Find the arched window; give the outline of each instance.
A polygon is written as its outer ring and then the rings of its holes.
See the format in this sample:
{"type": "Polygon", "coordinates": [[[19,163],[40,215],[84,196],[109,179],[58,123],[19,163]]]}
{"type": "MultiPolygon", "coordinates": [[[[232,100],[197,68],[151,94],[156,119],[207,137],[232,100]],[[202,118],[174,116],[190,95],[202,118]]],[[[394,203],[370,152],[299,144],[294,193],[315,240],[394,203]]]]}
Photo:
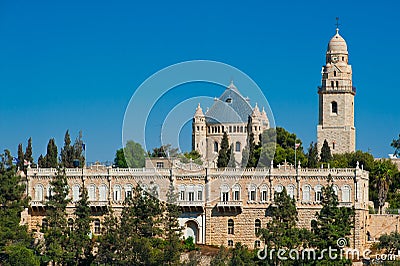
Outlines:
{"type": "Polygon", "coordinates": [[[234,234],[234,223],[233,219],[229,219],[228,222],[228,234],[234,234]]]}
{"type": "Polygon", "coordinates": [[[107,201],[107,186],[104,184],[103,184],[99,186],[99,200],[102,201],[107,201]]]}
{"type": "Polygon", "coordinates": [[[351,202],[350,191],[351,193],[351,188],[347,185],[346,185],[342,187],[342,202],[351,202]]]}
{"type": "Polygon", "coordinates": [[[129,184],[125,186],[125,199],[131,199],[132,197],[132,190],[133,186],[130,184],[129,184]]]}
{"type": "Polygon", "coordinates": [[[72,190],[72,198],[73,202],[75,202],[79,201],[80,195],[80,186],[76,184],[77,185],[73,185],[72,190]]]}
{"type": "Polygon", "coordinates": [[[39,184],[38,183],[35,187],[35,200],[38,201],[43,201],[43,185],[39,184]]]}
{"type": "Polygon", "coordinates": [[[307,202],[311,200],[310,199],[311,187],[309,185],[305,185],[303,188],[303,201],[307,202]]]}
{"type": "Polygon", "coordinates": [[[96,234],[100,234],[100,229],[101,227],[99,218],[98,220],[97,218],[94,222],[94,233],[96,234]]]}
{"type": "Polygon", "coordinates": [[[241,188],[239,184],[235,184],[232,189],[233,193],[233,200],[235,201],[239,201],[240,199],[240,192],[241,188]]]}
{"type": "Polygon", "coordinates": [[[228,240],[228,245],[229,247],[233,247],[233,240],[228,240]]]}
{"type": "Polygon", "coordinates": [[[267,185],[263,184],[265,185],[263,185],[260,187],[261,199],[262,202],[267,202],[268,200],[268,189],[267,185]]]}
{"type": "Polygon", "coordinates": [[[279,193],[283,191],[283,186],[280,184],[279,184],[275,186],[275,190],[278,194],[279,193]]]}
{"type": "Polygon", "coordinates": [[[338,113],[338,109],[337,102],[333,101],[332,103],[331,101],[331,110],[333,114],[337,114],[338,113]]]}
{"type": "Polygon", "coordinates": [[[226,185],[222,185],[221,188],[221,200],[222,202],[226,202],[229,201],[229,190],[230,190],[228,185],[224,184],[226,185]]]}
{"type": "Polygon", "coordinates": [[[316,185],[314,189],[315,189],[315,200],[316,202],[320,202],[322,199],[322,186],[320,185],[316,185]]]}
{"type": "Polygon", "coordinates": [[[214,152],[218,152],[218,142],[214,142],[214,152]]]}
{"type": "Polygon", "coordinates": [[[120,185],[115,185],[113,191],[113,195],[114,201],[120,201],[121,199],[121,193],[122,189],[120,185]]]}
{"type": "Polygon", "coordinates": [[[249,201],[256,201],[256,194],[257,186],[253,184],[252,183],[249,187],[249,201]]]}
{"type": "Polygon", "coordinates": [[[295,193],[295,186],[291,184],[292,185],[288,185],[287,188],[287,193],[293,200],[295,193]]]}
{"type": "Polygon", "coordinates": [[[92,185],[89,185],[88,190],[88,200],[91,201],[95,201],[96,199],[96,186],[94,184],[90,184],[92,185]]]}
{"type": "Polygon", "coordinates": [[[236,152],[240,152],[241,150],[241,144],[238,140],[235,145],[235,150],[236,152]]]}
{"type": "Polygon", "coordinates": [[[255,222],[255,234],[257,235],[259,232],[261,228],[261,221],[258,219],[256,219],[255,222]]]}

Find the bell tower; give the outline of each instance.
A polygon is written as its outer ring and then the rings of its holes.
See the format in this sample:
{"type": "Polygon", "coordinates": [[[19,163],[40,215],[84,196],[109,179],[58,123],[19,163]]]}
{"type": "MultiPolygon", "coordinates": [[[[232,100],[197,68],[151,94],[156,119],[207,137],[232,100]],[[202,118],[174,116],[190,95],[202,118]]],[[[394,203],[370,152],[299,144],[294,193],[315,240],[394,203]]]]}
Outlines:
{"type": "Polygon", "coordinates": [[[332,154],[335,154],[355,151],[355,138],[354,115],[354,98],[356,91],[352,84],[352,69],[348,62],[348,54],[347,45],[343,37],[339,35],[339,28],[336,28],[336,33],[329,42],[326,54],[326,65],[322,67],[322,84],[318,87],[319,101],[319,123],[317,127],[317,140],[319,153],[325,140],[327,140],[331,150],[332,154]]]}

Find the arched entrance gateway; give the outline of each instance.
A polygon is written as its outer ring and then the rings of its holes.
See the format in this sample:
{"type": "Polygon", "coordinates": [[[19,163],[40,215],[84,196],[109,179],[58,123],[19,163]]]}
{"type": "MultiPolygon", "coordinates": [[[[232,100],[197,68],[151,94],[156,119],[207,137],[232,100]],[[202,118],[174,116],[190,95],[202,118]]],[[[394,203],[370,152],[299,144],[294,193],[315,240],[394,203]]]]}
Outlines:
{"type": "Polygon", "coordinates": [[[194,241],[194,243],[198,244],[199,237],[198,232],[199,234],[199,229],[197,223],[193,221],[189,221],[185,223],[185,227],[184,236],[186,240],[189,237],[193,237],[194,241]]]}

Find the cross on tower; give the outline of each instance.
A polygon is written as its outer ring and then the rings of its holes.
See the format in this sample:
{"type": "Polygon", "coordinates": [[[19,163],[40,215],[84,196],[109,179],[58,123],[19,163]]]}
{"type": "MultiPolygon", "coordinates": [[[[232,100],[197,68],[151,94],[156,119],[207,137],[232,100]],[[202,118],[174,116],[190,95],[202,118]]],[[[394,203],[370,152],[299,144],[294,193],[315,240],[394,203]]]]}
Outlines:
{"type": "Polygon", "coordinates": [[[338,29],[340,24],[339,23],[339,17],[336,17],[336,28],[338,29]]]}

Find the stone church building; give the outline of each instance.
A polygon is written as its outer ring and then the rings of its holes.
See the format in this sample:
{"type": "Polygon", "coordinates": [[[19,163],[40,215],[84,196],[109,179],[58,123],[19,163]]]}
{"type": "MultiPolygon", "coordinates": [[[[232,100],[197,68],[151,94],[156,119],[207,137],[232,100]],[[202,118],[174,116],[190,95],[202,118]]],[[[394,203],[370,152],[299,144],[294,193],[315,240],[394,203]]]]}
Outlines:
{"type": "MultiPolygon", "coordinates": [[[[156,158],[154,164],[141,169],[125,168],[114,168],[96,165],[82,169],[66,169],[72,202],[68,207],[69,219],[73,220],[74,203],[79,199],[79,192],[83,187],[87,189],[94,220],[92,232],[100,235],[105,211],[110,206],[118,213],[122,208],[124,199],[132,192],[133,187],[139,184],[144,189],[155,188],[161,200],[165,200],[168,187],[171,181],[179,194],[178,203],[182,208],[182,214],[179,220],[183,228],[185,237],[193,236],[196,243],[231,246],[238,242],[245,244],[252,249],[262,246],[262,242],[256,235],[259,229],[265,226],[270,218],[267,209],[273,204],[274,194],[286,188],[287,193],[295,199],[299,215],[299,226],[309,228],[316,213],[321,207],[321,187],[326,185],[328,174],[333,177],[334,188],[341,206],[355,207],[355,226],[351,237],[350,246],[360,248],[366,245],[369,222],[368,207],[369,173],[360,165],[353,169],[343,169],[327,168],[309,169],[285,164],[267,168],[244,169],[240,168],[220,169],[208,165],[203,166],[192,163],[184,164],[177,160],[171,160],[166,163],[167,158],[156,158]]],[[[326,63],[322,72],[322,84],[318,91],[319,103],[318,146],[326,139],[334,153],[355,151],[354,104],[355,90],[351,80],[352,71],[348,61],[347,44],[337,31],[330,42],[326,53],[326,63]]],[[[242,149],[246,145],[247,127],[250,115],[251,129],[260,133],[269,127],[269,122],[265,111],[260,111],[258,106],[251,107],[248,99],[243,97],[232,82],[222,95],[206,113],[198,105],[193,120],[192,144],[194,149],[199,151],[204,160],[215,161],[223,133],[227,132],[230,144],[234,146],[236,160],[240,163],[242,149]]],[[[29,229],[39,233],[42,226],[47,226],[45,202],[50,190],[49,182],[55,174],[56,169],[29,168],[26,175],[27,193],[31,199],[29,207],[23,214],[22,222],[28,224],[29,229]]]]}

